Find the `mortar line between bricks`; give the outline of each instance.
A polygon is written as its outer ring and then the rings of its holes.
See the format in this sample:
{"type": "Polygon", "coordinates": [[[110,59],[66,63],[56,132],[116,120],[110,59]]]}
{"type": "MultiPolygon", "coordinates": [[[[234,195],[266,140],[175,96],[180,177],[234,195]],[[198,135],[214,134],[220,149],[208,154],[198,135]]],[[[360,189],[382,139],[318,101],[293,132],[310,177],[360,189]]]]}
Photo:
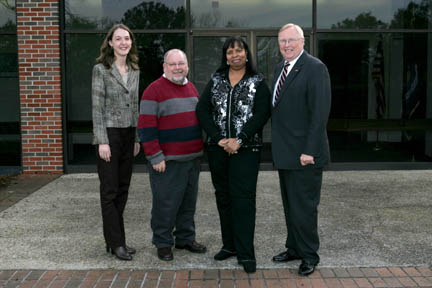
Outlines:
{"type": "Polygon", "coordinates": [[[172,279],[171,288],[174,288],[174,285],[176,281],[176,277],[177,271],[174,271],[174,273],[172,279]]]}
{"type": "Polygon", "coordinates": [[[144,286],[144,284],[147,278],[148,272],[146,271],[143,278],[141,283],[140,288],[143,288],[144,286]]]}
{"type": "Polygon", "coordinates": [[[163,271],[159,271],[159,276],[157,282],[156,287],[160,287],[159,286],[162,276],[163,272],[162,274],[163,271]]]}
{"type": "MultiPolygon", "coordinates": [[[[44,272],[40,274],[38,279],[36,281],[38,282],[42,279],[43,275],[47,272],[45,271],[47,270],[43,271],[44,272]]],[[[40,269],[39,271],[41,271],[40,269]]]]}
{"type": "Polygon", "coordinates": [[[129,272],[129,276],[127,281],[125,287],[126,288],[128,287],[131,280],[132,271],[130,269],[129,272]]]}
{"type": "MultiPolygon", "coordinates": [[[[54,281],[54,280],[57,276],[58,272],[58,270],[54,270],[52,271],[57,271],[56,276],[51,279],[48,285],[48,287],[50,287],[54,281]]],[[[46,270],[44,274],[45,276],[46,272],[47,274],[49,270],[46,270]]]]}
{"type": "Polygon", "coordinates": [[[11,280],[14,275],[18,272],[18,270],[14,270],[16,271],[10,275],[10,277],[5,281],[7,282],[11,280]]]}
{"type": "Polygon", "coordinates": [[[97,286],[101,281],[103,274],[103,270],[101,274],[100,274],[98,279],[97,280],[95,285],[94,286],[94,287],[98,287],[97,286]]]}
{"type": "Polygon", "coordinates": [[[22,283],[29,277],[29,276],[33,270],[29,270],[27,274],[26,274],[24,278],[23,276],[23,279],[19,282],[22,283]]]}
{"type": "Polygon", "coordinates": [[[52,287],[53,284],[57,278],[60,270],[53,270],[57,272],[56,273],[55,278],[54,276],[48,286],[49,287],[47,288],[52,287]]]}
{"type": "Polygon", "coordinates": [[[90,270],[88,270],[84,276],[82,280],[83,283],[85,279],[86,279],[90,272],[90,270]]]}
{"type": "Polygon", "coordinates": [[[111,279],[111,284],[109,288],[111,288],[114,284],[117,278],[118,278],[119,272],[120,271],[116,271],[116,272],[112,280],[111,279]]]}

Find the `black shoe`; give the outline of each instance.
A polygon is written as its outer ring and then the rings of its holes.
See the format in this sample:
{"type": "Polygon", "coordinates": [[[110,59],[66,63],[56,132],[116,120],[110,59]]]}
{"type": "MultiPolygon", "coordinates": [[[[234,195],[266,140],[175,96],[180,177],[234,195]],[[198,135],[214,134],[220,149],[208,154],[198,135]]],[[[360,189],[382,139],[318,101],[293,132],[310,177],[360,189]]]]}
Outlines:
{"type": "Polygon", "coordinates": [[[121,246],[118,247],[113,249],[110,249],[112,254],[116,256],[118,259],[123,260],[129,261],[132,260],[132,257],[128,252],[125,247],[121,246]]]}
{"type": "Polygon", "coordinates": [[[273,257],[272,260],[275,262],[287,262],[295,260],[299,260],[302,259],[301,257],[292,252],[290,251],[292,250],[287,250],[273,257]]]}
{"type": "MultiPolygon", "coordinates": [[[[126,245],[125,244],[125,248],[128,253],[131,254],[131,255],[136,253],[136,249],[131,247],[129,247],[126,245]]],[[[107,244],[106,249],[107,253],[110,253],[115,254],[112,251],[112,250],[107,244]]]]}
{"type": "Polygon", "coordinates": [[[171,247],[165,247],[161,248],[157,248],[157,254],[159,259],[165,261],[172,261],[174,257],[173,256],[172,250],[171,247]]]}
{"type": "Polygon", "coordinates": [[[250,273],[255,273],[256,271],[256,262],[254,261],[240,261],[239,264],[243,265],[244,271],[249,274],[250,273]]]}
{"type": "Polygon", "coordinates": [[[126,245],[125,247],[128,253],[131,254],[131,255],[136,253],[136,249],[128,246],[126,245]]]}
{"type": "Polygon", "coordinates": [[[195,241],[191,242],[193,243],[182,245],[184,246],[175,244],[175,248],[180,249],[185,249],[193,253],[205,253],[207,250],[207,248],[203,245],[195,241]]]}
{"type": "Polygon", "coordinates": [[[311,263],[304,261],[303,260],[299,267],[298,274],[302,276],[307,276],[313,273],[317,264],[318,263],[311,263]]]}
{"type": "Polygon", "coordinates": [[[236,252],[232,252],[224,249],[221,249],[218,253],[214,255],[214,259],[218,261],[222,261],[234,256],[238,255],[237,254],[236,252]]]}

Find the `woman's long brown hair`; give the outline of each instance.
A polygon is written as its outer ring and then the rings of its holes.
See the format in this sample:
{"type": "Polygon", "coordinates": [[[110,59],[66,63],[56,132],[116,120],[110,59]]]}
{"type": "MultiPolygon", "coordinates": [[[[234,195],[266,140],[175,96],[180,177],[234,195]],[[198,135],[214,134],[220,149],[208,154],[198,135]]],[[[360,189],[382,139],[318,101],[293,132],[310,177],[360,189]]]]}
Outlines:
{"type": "Polygon", "coordinates": [[[135,37],[131,30],[125,25],[120,23],[121,24],[116,24],[111,27],[106,36],[100,48],[100,54],[98,58],[96,58],[96,63],[101,63],[107,68],[111,68],[112,65],[115,59],[114,51],[112,47],[109,45],[109,41],[111,41],[114,33],[117,29],[122,29],[127,30],[129,34],[132,41],[131,48],[126,58],[126,63],[131,66],[134,70],[139,70],[138,55],[135,37]]]}

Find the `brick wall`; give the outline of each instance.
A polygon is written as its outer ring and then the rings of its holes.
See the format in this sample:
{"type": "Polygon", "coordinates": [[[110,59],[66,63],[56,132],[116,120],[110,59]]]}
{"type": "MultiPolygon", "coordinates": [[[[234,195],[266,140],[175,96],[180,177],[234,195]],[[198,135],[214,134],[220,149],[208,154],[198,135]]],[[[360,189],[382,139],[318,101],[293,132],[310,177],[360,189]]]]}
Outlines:
{"type": "Polygon", "coordinates": [[[59,0],[16,0],[17,26],[19,70],[22,146],[22,165],[24,173],[48,173],[59,174],[63,173],[62,113],[60,54],[59,0]]]}

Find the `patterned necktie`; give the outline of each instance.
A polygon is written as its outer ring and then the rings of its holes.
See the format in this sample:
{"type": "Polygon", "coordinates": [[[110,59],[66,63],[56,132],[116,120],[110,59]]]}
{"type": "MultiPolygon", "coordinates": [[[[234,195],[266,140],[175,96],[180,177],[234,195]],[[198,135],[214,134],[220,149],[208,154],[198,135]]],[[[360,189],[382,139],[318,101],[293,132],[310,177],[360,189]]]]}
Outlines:
{"type": "Polygon", "coordinates": [[[274,100],[274,104],[275,106],[277,102],[279,97],[279,93],[283,85],[285,80],[288,73],[289,62],[285,62],[283,70],[277,87],[274,100]]]}

